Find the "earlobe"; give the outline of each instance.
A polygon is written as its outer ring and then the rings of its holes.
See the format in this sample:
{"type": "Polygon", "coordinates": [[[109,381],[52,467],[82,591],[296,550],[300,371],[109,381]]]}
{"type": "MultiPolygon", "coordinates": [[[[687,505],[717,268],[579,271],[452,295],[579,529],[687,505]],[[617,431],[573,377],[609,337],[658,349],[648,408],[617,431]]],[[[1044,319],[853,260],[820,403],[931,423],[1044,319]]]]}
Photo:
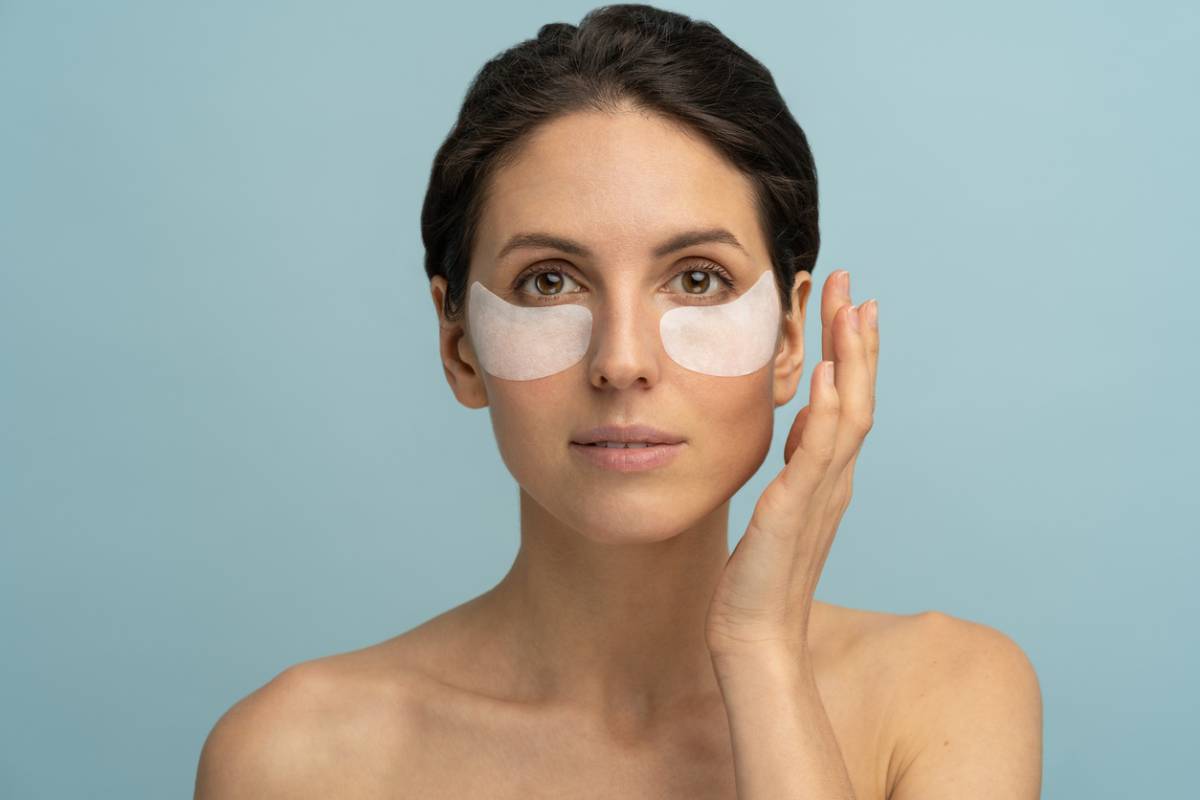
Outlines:
{"type": "Polygon", "coordinates": [[[488,403],[486,387],[482,378],[482,372],[478,366],[478,360],[461,325],[453,324],[443,329],[443,361],[447,379],[459,402],[469,408],[476,409],[486,407],[488,403]],[[453,353],[448,357],[447,352],[453,353]]]}
{"type": "Polygon", "coordinates": [[[482,408],[488,405],[486,388],[462,323],[447,320],[443,314],[447,283],[442,276],[434,276],[431,280],[431,293],[439,321],[439,350],[445,376],[457,400],[468,408],[482,408]]]}

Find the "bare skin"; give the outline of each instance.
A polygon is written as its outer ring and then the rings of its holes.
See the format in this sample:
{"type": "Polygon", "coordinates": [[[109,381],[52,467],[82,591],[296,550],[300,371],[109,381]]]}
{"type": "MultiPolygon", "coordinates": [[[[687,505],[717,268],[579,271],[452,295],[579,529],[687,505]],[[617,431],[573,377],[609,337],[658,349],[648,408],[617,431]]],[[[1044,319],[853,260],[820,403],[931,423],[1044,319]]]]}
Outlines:
{"type": "MultiPolygon", "coordinates": [[[[484,595],[447,612],[406,633],[373,646],[304,663],[285,672],[227,712],[225,725],[250,724],[296,756],[277,753],[291,777],[287,796],[508,798],[565,797],[736,798],[727,716],[718,689],[679,698],[647,720],[625,715],[595,716],[569,701],[547,701],[527,696],[523,680],[495,668],[495,640],[482,628],[484,595]]],[[[859,800],[886,800],[898,764],[893,761],[897,729],[890,713],[898,681],[916,658],[921,615],[900,616],[846,608],[817,601],[813,621],[816,678],[859,800]]]]}
{"type": "MultiPolygon", "coordinates": [[[[589,352],[574,368],[534,381],[503,381],[487,374],[476,359],[467,325],[441,317],[445,280],[431,281],[445,375],[457,401],[470,408],[489,408],[500,453],[520,488],[520,548],[508,574],[492,590],[393,639],[366,648],[297,665],[234,706],[213,729],[201,758],[196,797],[577,797],[732,798],[754,778],[754,796],[770,796],[771,779],[822,770],[857,800],[1035,796],[1041,723],[1035,683],[1020,653],[997,631],[940,614],[889,615],[810,601],[814,571],[798,600],[765,627],[723,613],[717,637],[709,613],[715,589],[728,575],[728,500],[762,466],[772,439],[775,409],[794,398],[804,362],[804,316],[812,278],[798,274],[773,361],[753,375],[719,379],[684,370],[664,355],[655,325],[660,311],[686,301],[678,275],[720,263],[743,291],[771,264],[749,181],[706,142],[648,114],[630,113],[580,112],[549,123],[532,136],[515,162],[498,172],[478,232],[469,275],[516,304],[540,286],[520,277],[533,265],[554,266],[574,301],[590,303],[596,322],[589,352]],[[760,678],[749,668],[715,670],[714,641],[730,651],[743,638],[795,641],[804,663],[794,673],[813,678],[820,699],[799,704],[804,716],[783,720],[807,752],[766,760],[777,739],[755,735],[778,695],[753,698],[760,678]],[[686,436],[683,454],[669,466],[633,478],[586,469],[567,446],[572,433],[604,422],[652,424],[686,436]],[[706,241],[657,257],[655,248],[681,230],[717,226],[731,230],[743,247],[706,241]],[[498,255],[515,233],[546,231],[584,244],[587,254],[544,246],[498,255]],[[755,755],[756,775],[737,774],[727,686],[737,683],[742,754],[755,755]]],[[[842,345],[851,338],[848,286],[830,278],[821,293],[824,358],[832,360],[834,319],[842,345]]],[[[868,381],[861,346],[853,407],[873,407],[874,364],[868,381]]],[[[769,587],[741,582],[729,597],[770,597],[769,587]]],[[[849,474],[843,475],[834,506],[849,502],[849,474]]],[[[766,572],[742,568],[739,579],[766,572]]]]}

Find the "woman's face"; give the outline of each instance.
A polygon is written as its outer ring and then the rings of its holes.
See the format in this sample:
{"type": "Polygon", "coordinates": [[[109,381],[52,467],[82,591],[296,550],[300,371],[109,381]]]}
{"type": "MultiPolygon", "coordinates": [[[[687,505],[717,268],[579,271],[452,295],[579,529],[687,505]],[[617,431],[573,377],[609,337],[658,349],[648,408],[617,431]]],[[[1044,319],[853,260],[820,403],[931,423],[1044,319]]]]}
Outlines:
{"type": "MultiPolygon", "coordinates": [[[[502,459],[521,487],[545,513],[593,540],[611,543],[656,541],[675,535],[709,515],[735,493],[763,462],[770,447],[775,407],[791,400],[802,368],[804,307],[810,282],[807,273],[797,275],[791,316],[782,317],[774,357],[753,373],[718,377],[684,368],[666,353],[659,327],[661,314],[673,308],[733,302],[772,267],[754,206],[751,183],[710,145],[658,116],[632,110],[620,113],[578,112],[543,125],[525,141],[517,160],[494,175],[471,256],[468,288],[475,280],[510,305],[533,308],[573,303],[586,305],[593,318],[583,357],[568,368],[535,379],[507,380],[488,373],[480,363],[468,312],[460,324],[442,326],[442,356],[453,390],[464,405],[489,408],[502,459]],[[653,426],[685,440],[669,464],[628,473],[598,466],[571,443],[580,433],[602,424],[653,426]],[[719,241],[697,243],[657,256],[655,250],[685,231],[728,230],[742,247],[719,241]],[[541,233],[579,244],[578,253],[543,244],[502,251],[515,235],[541,233]],[[723,268],[734,285],[729,287],[714,268],[723,268]],[[552,272],[529,275],[530,268],[552,272]]],[[[440,309],[445,280],[434,278],[434,303],[440,309]]],[[[778,303],[773,275],[769,286],[778,303]]]]}

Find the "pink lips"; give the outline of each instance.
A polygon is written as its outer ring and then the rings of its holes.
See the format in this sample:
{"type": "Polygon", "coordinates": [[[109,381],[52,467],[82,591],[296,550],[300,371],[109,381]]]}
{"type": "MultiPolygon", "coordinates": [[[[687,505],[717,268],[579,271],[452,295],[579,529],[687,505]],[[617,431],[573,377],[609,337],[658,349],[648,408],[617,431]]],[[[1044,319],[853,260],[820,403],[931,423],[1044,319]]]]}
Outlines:
{"type": "Polygon", "coordinates": [[[684,443],[664,444],[655,444],[640,448],[613,448],[602,446],[582,444],[571,442],[570,450],[585,459],[593,465],[605,469],[621,472],[638,472],[662,467],[675,459],[684,447],[684,443]]]}
{"type": "Polygon", "coordinates": [[[629,425],[602,425],[586,431],[579,432],[572,436],[571,442],[583,444],[592,443],[600,441],[619,442],[637,442],[671,444],[676,444],[685,441],[684,437],[644,424],[633,424],[629,425]]]}

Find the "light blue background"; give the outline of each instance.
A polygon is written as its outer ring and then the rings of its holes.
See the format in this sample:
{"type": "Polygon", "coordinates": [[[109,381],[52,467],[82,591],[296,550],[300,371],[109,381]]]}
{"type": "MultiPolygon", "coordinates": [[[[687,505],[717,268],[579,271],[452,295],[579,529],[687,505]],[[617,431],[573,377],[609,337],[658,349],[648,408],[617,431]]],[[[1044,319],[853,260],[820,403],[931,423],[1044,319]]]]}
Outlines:
{"type": "MultiPolygon", "coordinates": [[[[221,712],[292,663],[384,640],[490,587],[508,568],[517,543],[517,488],[498,457],[487,413],[459,407],[442,377],[417,221],[432,157],[481,63],[549,21],[578,22],[590,3],[515,3],[402,10],[397,4],[23,3],[0,2],[0,789],[5,798],[190,797],[200,745],[221,712]]],[[[837,3],[689,3],[667,7],[711,21],[767,65],[810,139],[819,169],[824,244],[816,278],[850,268],[857,300],[879,298],[883,344],[876,423],[859,463],[853,499],[817,591],[829,603],[906,613],[932,608],[997,627],[1025,648],[1040,675],[1045,705],[1045,798],[1184,796],[1195,787],[1198,652],[1196,446],[1197,165],[1200,16],[1190,2],[837,3]]],[[[769,462],[735,499],[731,528],[739,536],[759,492],[781,465],[782,443],[805,392],[779,414],[769,462]]],[[[817,315],[810,312],[805,383],[820,350],[817,315]]]]}

